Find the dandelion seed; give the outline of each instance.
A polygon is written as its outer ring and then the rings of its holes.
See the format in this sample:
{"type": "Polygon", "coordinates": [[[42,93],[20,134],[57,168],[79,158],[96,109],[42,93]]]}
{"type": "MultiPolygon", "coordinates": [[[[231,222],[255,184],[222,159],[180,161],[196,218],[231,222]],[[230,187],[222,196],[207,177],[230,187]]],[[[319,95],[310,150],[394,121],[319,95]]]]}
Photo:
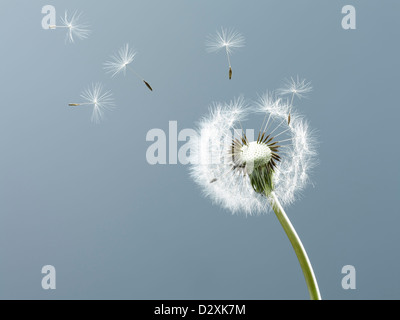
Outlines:
{"type": "Polygon", "coordinates": [[[278,89],[278,93],[281,95],[286,95],[290,94],[292,95],[291,102],[292,100],[291,104],[292,106],[294,96],[296,96],[300,99],[304,97],[309,93],[313,90],[312,89],[311,82],[306,82],[306,79],[304,79],[300,80],[298,76],[295,80],[292,76],[290,79],[286,79],[284,87],[280,89],[278,89]]]}
{"type": "Polygon", "coordinates": [[[294,97],[296,96],[300,99],[304,97],[309,93],[313,90],[312,89],[311,82],[306,82],[306,80],[304,79],[300,80],[298,76],[295,80],[292,76],[289,81],[287,78],[285,81],[285,86],[282,88],[277,90],[280,95],[286,95],[291,94],[291,100],[289,105],[288,116],[288,125],[290,124],[291,118],[290,112],[293,106],[294,97]]]}
{"type": "Polygon", "coordinates": [[[91,32],[88,28],[89,26],[86,24],[79,23],[80,17],[81,19],[82,14],[75,11],[69,19],[68,13],[66,10],[61,20],[62,25],[50,25],[49,28],[52,29],[62,28],[67,29],[66,40],[64,41],[72,43],[74,42],[74,36],[81,40],[88,38],[91,32]]]}
{"type": "Polygon", "coordinates": [[[104,111],[112,111],[115,107],[114,100],[111,91],[105,91],[101,83],[93,84],[82,92],[81,97],[86,101],[79,103],[69,103],[68,106],[92,106],[93,108],[91,119],[92,122],[99,123],[105,118],[104,111]]]}
{"type": "Polygon", "coordinates": [[[209,115],[201,120],[196,138],[191,141],[191,164],[190,173],[195,182],[200,185],[206,196],[210,197],[214,202],[229,210],[233,213],[242,212],[248,215],[260,214],[272,209],[278,218],[290,240],[298,258],[312,299],[320,299],[320,295],[317,282],[308,257],[300,240],[285,212],[282,205],[289,205],[295,200],[295,196],[304,189],[309,180],[309,171],[314,166],[316,153],[314,138],[302,116],[292,111],[288,119],[288,111],[293,107],[272,93],[267,93],[259,101],[255,107],[251,108],[245,105],[244,99],[239,99],[227,104],[215,104],[211,110],[209,115]],[[257,139],[252,141],[238,127],[242,127],[241,122],[251,115],[256,115],[260,113],[265,114],[257,139]]]}
{"type": "Polygon", "coordinates": [[[244,47],[245,43],[245,39],[242,34],[232,29],[221,28],[221,31],[217,31],[216,35],[208,35],[206,42],[207,52],[217,52],[221,50],[221,49],[225,49],[226,54],[228,62],[229,70],[229,79],[233,78],[232,77],[232,69],[231,65],[230,56],[236,48],[244,47]]]}
{"type": "Polygon", "coordinates": [[[124,46],[119,49],[117,53],[113,54],[110,58],[112,60],[106,61],[103,65],[103,67],[106,72],[111,74],[112,78],[118,74],[122,72],[125,76],[127,67],[136,76],[146,85],[149,90],[153,91],[153,90],[149,83],[133,69],[130,65],[134,60],[137,53],[131,48],[129,48],[129,44],[125,44],[124,46]]]}

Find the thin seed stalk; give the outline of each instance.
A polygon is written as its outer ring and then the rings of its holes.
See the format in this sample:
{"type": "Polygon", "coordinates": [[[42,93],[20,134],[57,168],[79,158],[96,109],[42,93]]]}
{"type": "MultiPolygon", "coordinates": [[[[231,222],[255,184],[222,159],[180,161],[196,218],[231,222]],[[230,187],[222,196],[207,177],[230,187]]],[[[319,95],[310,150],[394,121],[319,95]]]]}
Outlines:
{"type": "Polygon", "coordinates": [[[319,290],[316,278],[314,274],[313,269],[303,245],[294,228],[281,205],[274,192],[272,191],[269,195],[271,201],[272,207],[277,217],[290,241],[296,254],[303,272],[308,289],[311,300],[321,300],[321,296],[319,290]]]}

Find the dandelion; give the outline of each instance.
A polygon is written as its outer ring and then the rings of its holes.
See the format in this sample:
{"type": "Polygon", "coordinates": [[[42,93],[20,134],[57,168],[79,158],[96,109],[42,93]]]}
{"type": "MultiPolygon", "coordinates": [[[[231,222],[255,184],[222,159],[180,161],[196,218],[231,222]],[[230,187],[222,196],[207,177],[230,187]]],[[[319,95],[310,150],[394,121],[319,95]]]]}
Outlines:
{"type": "Polygon", "coordinates": [[[206,196],[210,197],[214,203],[218,204],[234,213],[242,212],[248,215],[259,214],[273,210],[287,235],[299,260],[308,288],[311,299],[320,299],[320,295],[317,282],[312,267],[305,250],[283,207],[293,203],[296,197],[305,187],[309,181],[309,173],[315,162],[315,141],[306,121],[297,112],[292,112],[290,126],[287,120],[291,105],[272,93],[268,93],[260,98],[255,107],[249,107],[242,97],[228,103],[219,103],[212,106],[209,115],[200,121],[197,138],[192,141],[191,151],[192,155],[190,173],[195,182],[200,185],[206,196]],[[264,118],[257,136],[252,138],[243,131],[242,123],[250,115],[264,114],[264,118]]]}
{"type": "Polygon", "coordinates": [[[69,106],[73,107],[78,106],[92,106],[93,108],[91,119],[92,122],[99,123],[104,119],[104,112],[113,110],[115,106],[111,91],[105,91],[101,83],[94,83],[89,87],[82,92],[81,97],[86,101],[79,103],[69,103],[69,106]]]}
{"type": "Polygon", "coordinates": [[[111,60],[104,62],[104,68],[107,73],[111,73],[112,78],[113,77],[122,72],[125,76],[127,68],[135,74],[147,87],[151,91],[153,90],[149,83],[134,70],[130,65],[134,60],[137,53],[131,48],[129,48],[129,44],[125,44],[122,48],[119,49],[117,53],[116,53],[111,56],[111,60]]]}
{"type": "Polygon", "coordinates": [[[206,41],[207,52],[217,52],[221,50],[221,49],[225,49],[229,67],[229,79],[233,78],[232,77],[232,69],[231,65],[230,56],[236,48],[244,47],[245,43],[245,39],[242,34],[232,29],[221,28],[221,31],[217,31],[216,35],[209,35],[206,41]]]}
{"type": "Polygon", "coordinates": [[[74,42],[74,37],[76,37],[81,40],[86,39],[90,34],[90,30],[88,29],[88,25],[86,24],[79,23],[79,21],[82,15],[83,14],[76,11],[75,11],[69,19],[68,14],[68,13],[69,12],[65,11],[64,15],[61,19],[61,25],[50,25],[49,27],[50,29],[65,28],[67,29],[66,40],[64,41],[72,43],[74,42]]]}

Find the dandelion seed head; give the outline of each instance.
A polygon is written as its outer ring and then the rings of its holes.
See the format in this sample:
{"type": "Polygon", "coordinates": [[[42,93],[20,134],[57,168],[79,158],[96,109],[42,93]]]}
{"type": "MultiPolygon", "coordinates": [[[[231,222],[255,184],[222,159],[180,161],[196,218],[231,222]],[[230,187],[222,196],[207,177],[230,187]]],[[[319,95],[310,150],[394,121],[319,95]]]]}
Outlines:
{"type": "Polygon", "coordinates": [[[206,44],[206,48],[208,52],[216,52],[222,49],[226,49],[227,53],[230,54],[232,53],[234,49],[244,47],[245,43],[245,39],[243,35],[231,28],[232,29],[223,28],[222,26],[221,31],[217,31],[216,34],[210,35],[207,37],[206,44]]]}
{"type": "Polygon", "coordinates": [[[64,15],[65,16],[61,17],[62,25],[67,28],[68,28],[66,36],[66,42],[68,41],[71,43],[75,42],[74,41],[74,37],[76,37],[81,40],[88,38],[91,32],[89,29],[89,26],[85,23],[81,23],[79,22],[83,14],[76,11],[69,18],[68,11],[65,11],[64,15]]]}
{"type": "Polygon", "coordinates": [[[195,182],[200,186],[205,195],[215,203],[234,213],[241,212],[247,215],[254,215],[268,212],[270,208],[269,194],[259,191],[267,189],[264,182],[269,186],[283,205],[290,205],[306,186],[309,182],[309,174],[315,163],[315,141],[307,122],[298,114],[292,111],[292,119],[289,125],[287,120],[289,105],[272,93],[266,93],[253,107],[246,104],[243,98],[237,99],[228,103],[217,103],[213,104],[208,115],[199,122],[196,138],[191,140],[191,162],[190,173],[195,182]],[[260,117],[261,121],[265,116],[268,121],[267,126],[263,127],[258,137],[253,141],[249,141],[245,134],[239,132],[243,122],[251,116],[260,117]]]}
{"type": "Polygon", "coordinates": [[[281,95],[286,95],[291,94],[296,96],[300,99],[304,97],[312,91],[312,89],[311,82],[306,82],[306,79],[302,79],[300,80],[298,76],[297,76],[295,80],[292,76],[290,79],[286,79],[285,82],[284,86],[282,88],[278,89],[278,93],[281,95]]]}
{"type": "Polygon", "coordinates": [[[111,56],[109,61],[106,61],[103,65],[104,70],[108,73],[111,73],[112,77],[116,75],[121,72],[125,75],[126,73],[126,69],[129,64],[132,63],[135,57],[136,53],[133,49],[129,47],[129,44],[125,44],[124,46],[119,49],[116,53],[111,56]]]}

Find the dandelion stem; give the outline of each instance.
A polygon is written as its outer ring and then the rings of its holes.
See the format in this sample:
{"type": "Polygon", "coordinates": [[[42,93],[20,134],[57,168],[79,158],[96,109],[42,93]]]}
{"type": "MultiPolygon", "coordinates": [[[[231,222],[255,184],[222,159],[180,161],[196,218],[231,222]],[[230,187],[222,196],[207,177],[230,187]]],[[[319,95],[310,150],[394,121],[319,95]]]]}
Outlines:
{"type": "Polygon", "coordinates": [[[294,97],[295,93],[293,92],[292,94],[290,106],[290,110],[292,108],[293,104],[294,97]]]}
{"type": "Polygon", "coordinates": [[[289,219],[274,192],[269,193],[271,200],[272,207],[277,217],[290,241],[296,254],[303,272],[310,296],[310,300],[321,300],[321,296],[319,290],[316,278],[313,271],[311,264],[302,243],[289,219]]]}
{"type": "Polygon", "coordinates": [[[140,79],[141,79],[150,91],[154,91],[153,90],[149,83],[146,81],[144,79],[141,75],[136,72],[133,68],[128,65],[126,66],[140,79]]]}
{"type": "Polygon", "coordinates": [[[230,59],[228,48],[228,46],[225,46],[226,52],[227,57],[229,66],[229,79],[233,78],[232,77],[232,71],[230,59]]]}
{"type": "Polygon", "coordinates": [[[231,68],[231,64],[230,59],[228,48],[229,47],[225,46],[228,63],[230,69],[231,68]]]}
{"type": "Polygon", "coordinates": [[[63,28],[72,28],[69,26],[62,26],[54,25],[50,25],[49,27],[50,29],[63,28]]]}
{"type": "Polygon", "coordinates": [[[142,76],[136,72],[133,68],[128,65],[127,66],[139,79],[143,81],[144,80],[142,76]]]}
{"type": "Polygon", "coordinates": [[[71,106],[75,106],[90,105],[94,103],[92,103],[84,102],[86,103],[70,103],[67,105],[71,106]]]}

